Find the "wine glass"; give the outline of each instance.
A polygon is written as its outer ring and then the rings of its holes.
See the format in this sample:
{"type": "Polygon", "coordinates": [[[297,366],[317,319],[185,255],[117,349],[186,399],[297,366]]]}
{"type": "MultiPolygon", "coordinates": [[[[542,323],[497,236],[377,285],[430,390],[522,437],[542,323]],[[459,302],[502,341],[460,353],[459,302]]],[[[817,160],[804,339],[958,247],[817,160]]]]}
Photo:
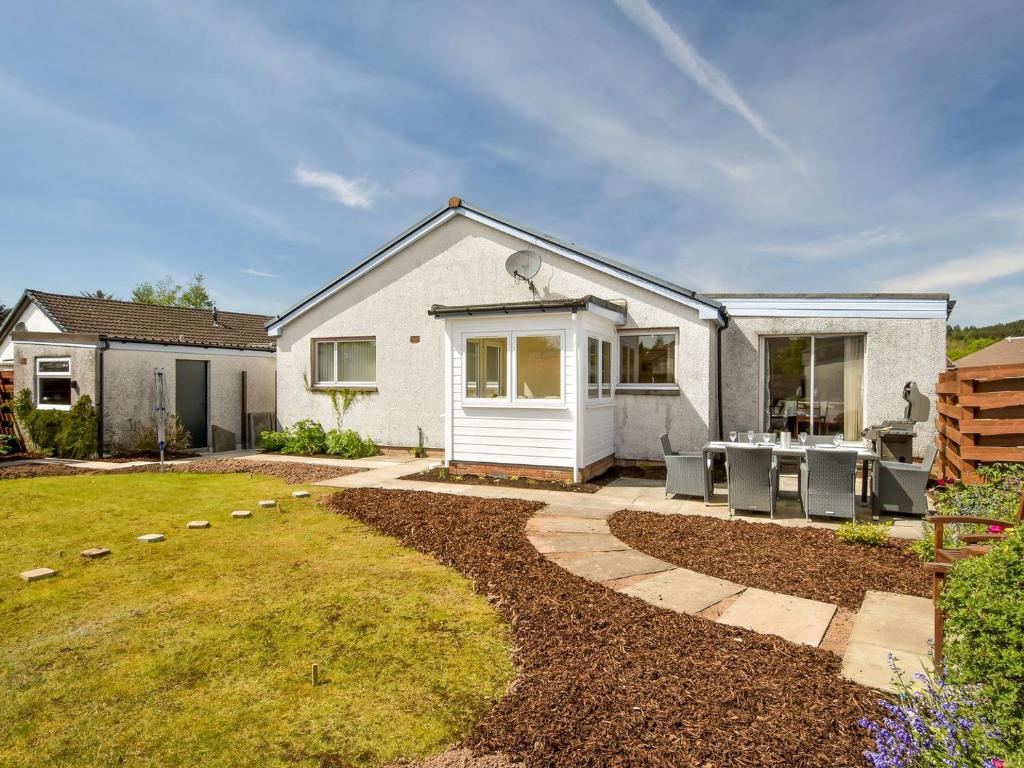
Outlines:
{"type": "Polygon", "coordinates": [[[737,432],[734,430],[729,432],[729,438],[731,442],[735,443],[737,439],[737,432]]]}
{"type": "Polygon", "coordinates": [[[800,441],[801,446],[806,446],[808,435],[806,431],[801,431],[798,435],[799,443],[800,441]]]}
{"type": "Polygon", "coordinates": [[[772,440],[773,436],[771,432],[766,432],[762,434],[764,444],[768,445],[772,444],[772,440]]]}
{"type": "Polygon", "coordinates": [[[748,442],[752,444],[754,443],[754,439],[755,433],[753,430],[748,430],[746,434],[748,442]]]}
{"type": "Polygon", "coordinates": [[[843,440],[843,434],[837,433],[833,435],[832,441],[835,447],[839,448],[843,440]]]}

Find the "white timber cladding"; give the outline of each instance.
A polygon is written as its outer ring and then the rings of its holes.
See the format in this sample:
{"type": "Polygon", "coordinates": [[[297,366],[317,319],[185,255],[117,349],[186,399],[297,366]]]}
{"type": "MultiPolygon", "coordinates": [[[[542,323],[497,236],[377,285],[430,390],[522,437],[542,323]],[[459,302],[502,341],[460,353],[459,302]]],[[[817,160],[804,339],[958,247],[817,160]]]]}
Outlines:
{"type": "Polygon", "coordinates": [[[557,467],[574,467],[576,455],[577,383],[576,344],[572,312],[534,316],[491,317],[447,320],[452,341],[451,374],[452,448],[448,460],[557,467]],[[520,337],[537,335],[556,336],[561,340],[560,358],[561,392],[559,398],[525,401],[517,398],[516,342],[520,337]],[[488,399],[466,397],[466,341],[475,338],[507,338],[507,368],[502,371],[507,387],[505,396],[488,399]]]}

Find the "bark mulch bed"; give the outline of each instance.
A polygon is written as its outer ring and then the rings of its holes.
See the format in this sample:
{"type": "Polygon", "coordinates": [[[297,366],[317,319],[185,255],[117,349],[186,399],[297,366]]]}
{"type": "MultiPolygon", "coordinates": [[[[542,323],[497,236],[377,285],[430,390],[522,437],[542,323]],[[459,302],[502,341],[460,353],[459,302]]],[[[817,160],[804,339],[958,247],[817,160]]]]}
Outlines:
{"type": "MultiPolygon", "coordinates": [[[[351,474],[362,470],[352,468],[300,462],[285,462],[227,459],[204,459],[181,464],[166,465],[166,470],[178,473],[210,473],[214,474],[251,473],[273,476],[291,484],[310,483],[351,474]]],[[[159,464],[150,464],[107,470],[97,470],[56,463],[19,465],[8,467],[0,467],[0,480],[53,476],[124,474],[159,471],[159,464]]]]}
{"type": "Polygon", "coordinates": [[[603,486],[594,482],[582,483],[563,482],[522,477],[498,476],[484,476],[472,474],[452,474],[449,470],[439,467],[403,476],[401,479],[443,483],[455,485],[483,485],[500,487],[529,488],[548,491],[550,490],[574,492],[591,494],[597,492],[603,486]]]}
{"type": "Polygon", "coordinates": [[[396,490],[350,489],[327,498],[327,508],[364,522],[468,576],[513,625],[520,675],[509,692],[474,728],[463,744],[477,754],[504,754],[533,766],[651,766],[792,768],[862,766],[869,737],[855,722],[862,716],[878,717],[877,694],[840,677],[840,660],[831,653],[661,609],[574,576],[538,554],[525,537],[525,522],[541,505],[520,500],[479,498],[396,490]]]}
{"type": "Polygon", "coordinates": [[[836,604],[851,610],[859,610],[867,589],[930,597],[930,582],[919,558],[902,542],[890,541],[884,546],[874,547],[843,542],[830,530],[784,527],[776,525],[689,515],[660,515],[652,513],[623,511],[615,514],[609,521],[612,534],[636,549],[679,566],[753,587],[836,604]]]}

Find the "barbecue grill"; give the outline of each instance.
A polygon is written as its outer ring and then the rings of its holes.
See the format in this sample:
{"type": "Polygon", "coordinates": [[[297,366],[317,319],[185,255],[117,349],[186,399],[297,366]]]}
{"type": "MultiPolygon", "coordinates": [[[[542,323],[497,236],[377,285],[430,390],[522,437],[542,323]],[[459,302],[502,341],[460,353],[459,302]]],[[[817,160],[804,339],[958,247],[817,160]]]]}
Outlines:
{"type": "Polygon", "coordinates": [[[930,400],[920,392],[915,382],[909,382],[904,385],[902,396],[906,402],[904,420],[887,420],[877,425],[870,426],[863,430],[862,436],[872,442],[874,451],[884,461],[912,462],[913,455],[912,450],[916,424],[927,420],[930,415],[930,400]]]}

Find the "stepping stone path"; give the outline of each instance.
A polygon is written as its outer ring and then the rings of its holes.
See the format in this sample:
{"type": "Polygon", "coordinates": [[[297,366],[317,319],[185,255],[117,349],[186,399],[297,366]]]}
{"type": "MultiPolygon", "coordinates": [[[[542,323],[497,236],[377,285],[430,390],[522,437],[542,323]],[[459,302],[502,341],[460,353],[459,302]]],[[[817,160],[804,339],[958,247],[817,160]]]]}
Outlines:
{"type": "Polygon", "coordinates": [[[53,577],[57,575],[57,571],[46,567],[41,567],[25,571],[20,574],[20,577],[27,582],[31,582],[45,579],[53,577]]]}
{"type": "Polygon", "coordinates": [[[900,668],[910,675],[923,671],[930,663],[928,657],[929,643],[932,639],[933,610],[931,600],[924,598],[869,590],[856,617],[843,658],[842,673],[846,677],[876,688],[892,690],[891,680],[892,674],[888,658],[892,654],[900,668]]]}
{"type": "Polygon", "coordinates": [[[294,498],[303,498],[310,497],[310,491],[298,490],[291,493],[294,498]]]}
{"type": "Polygon", "coordinates": [[[276,500],[259,500],[259,508],[273,508],[278,506],[276,500]]]}
{"type": "Polygon", "coordinates": [[[194,521],[187,522],[187,529],[203,529],[210,528],[210,522],[203,520],[198,520],[194,521]]]}
{"type": "Polygon", "coordinates": [[[137,540],[144,543],[155,543],[164,541],[166,537],[164,534],[156,533],[150,533],[152,534],[147,534],[137,537],[137,540]]]}
{"type": "Polygon", "coordinates": [[[232,517],[238,519],[249,518],[253,517],[251,511],[245,510],[237,510],[232,512],[232,517]]]}
{"type": "Polygon", "coordinates": [[[111,549],[104,547],[95,547],[84,550],[80,553],[82,557],[88,558],[90,559],[103,557],[111,554],[111,549]]]}
{"type": "Polygon", "coordinates": [[[773,634],[795,643],[816,647],[820,644],[837,609],[836,605],[748,587],[740,596],[719,618],[718,622],[748,629],[764,634],[773,634]]]}

